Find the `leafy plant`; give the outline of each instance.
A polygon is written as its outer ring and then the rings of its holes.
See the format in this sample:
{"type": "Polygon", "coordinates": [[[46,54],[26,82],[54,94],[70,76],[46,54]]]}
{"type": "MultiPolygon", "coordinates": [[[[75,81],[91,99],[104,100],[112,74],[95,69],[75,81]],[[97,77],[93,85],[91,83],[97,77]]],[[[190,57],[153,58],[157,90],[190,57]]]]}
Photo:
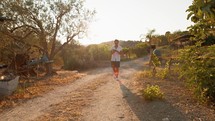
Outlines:
{"type": "Polygon", "coordinates": [[[188,83],[191,87],[194,87],[195,93],[197,97],[198,97],[201,101],[203,96],[205,99],[209,99],[215,101],[215,62],[215,45],[212,46],[206,47],[197,47],[195,46],[189,47],[181,51],[180,59],[181,63],[180,65],[181,69],[180,74],[188,83]]]}
{"type": "Polygon", "coordinates": [[[156,73],[156,77],[161,78],[159,79],[164,79],[168,78],[169,72],[168,68],[165,68],[161,70],[156,73]]]}
{"type": "Polygon", "coordinates": [[[215,10],[214,12],[215,4],[215,0],[193,0],[192,6],[191,4],[187,10],[187,12],[189,12],[187,19],[191,19],[191,21],[195,23],[195,24],[189,27],[189,32],[190,30],[191,34],[195,35],[195,40],[200,44],[204,42],[205,42],[205,38],[206,38],[212,34],[214,35],[215,19],[215,10]]]}
{"type": "Polygon", "coordinates": [[[133,52],[135,53],[137,57],[141,57],[146,55],[149,53],[147,51],[149,47],[147,44],[147,43],[142,42],[142,43],[135,44],[137,45],[133,48],[133,52]]]}
{"type": "Polygon", "coordinates": [[[189,27],[189,32],[194,36],[193,40],[197,42],[195,46],[188,47],[182,50],[181,49],[180,61],[181,61],[180,65],[181,69],[180,73],[181,77],[183,77],[194,90],[197,97],[200,101],[204,101],[208,99],[215,101],[215,62],[215,50],[214,39],[215,33],[214,29],[215,25],[215,10],[214,12],[215,4],[215,0],[194,0],[187,10],[188,14],[187,19],[191,19],[191,21],[195,23],[195,24],[189,27]]]}
{"type": "Polygon", "coordinates": [[[153,86],[147,85],[147,88],[142,91],[143,97],[147,100],[148,100],[163,99],[164,93],[160,91],[160,87],[157,85],[153,85],[155,86],[151,85],[153,86]]]}
{"type": "Polygon", "coordinates": [[[152,60],[152,64],[156,67],[161,65],[161,63],[158,58],[155,54],[152,54],[151,58],[152,60]]]}

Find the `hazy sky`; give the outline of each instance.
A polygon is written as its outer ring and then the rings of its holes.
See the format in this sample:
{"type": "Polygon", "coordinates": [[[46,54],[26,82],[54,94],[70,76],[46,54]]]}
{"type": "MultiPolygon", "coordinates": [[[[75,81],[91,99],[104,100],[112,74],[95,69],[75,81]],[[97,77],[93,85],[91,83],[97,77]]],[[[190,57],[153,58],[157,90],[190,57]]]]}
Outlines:
{"type": "Polygon", "coordinates": [[[156,30],[155,34],[163,34],[167,31],[173,32],[179,30],[186,30],[186,28],[192,24],[191,21],[186,19],[188,14],[189,13],[185,12],[188,7],[192,2],[192,0],[86,0],[86,7],[91,9],[95,9],[97,13],[95,16],[95,19],[93,23],[91,23],[88,33],[88,37],[84,38],[85,39],[80,40],[80,43],[85,45],[90,44],[100,43],[106,41],[110,41],[115,39],[126,40],[139,40],[141,34],[146,35],[148,31],[154,29],[156,30]]]}

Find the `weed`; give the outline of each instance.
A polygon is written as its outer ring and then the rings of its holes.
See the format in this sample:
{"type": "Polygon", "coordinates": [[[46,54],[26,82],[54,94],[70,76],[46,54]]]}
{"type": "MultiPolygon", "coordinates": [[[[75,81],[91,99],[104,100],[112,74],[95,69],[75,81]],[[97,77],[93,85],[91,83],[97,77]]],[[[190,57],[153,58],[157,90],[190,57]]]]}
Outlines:
{"type": "Polygon", "coordinates": [[[159,86],[157,85],[153,85],[155,86],[151,85],[153,86],[147,85],[147,88],[141,91],[143,95],[143,97],[147,100],[152,100],[150,101],[158,99],[163,99],[164,95],[163,91],[162,93],[159,86]]]}

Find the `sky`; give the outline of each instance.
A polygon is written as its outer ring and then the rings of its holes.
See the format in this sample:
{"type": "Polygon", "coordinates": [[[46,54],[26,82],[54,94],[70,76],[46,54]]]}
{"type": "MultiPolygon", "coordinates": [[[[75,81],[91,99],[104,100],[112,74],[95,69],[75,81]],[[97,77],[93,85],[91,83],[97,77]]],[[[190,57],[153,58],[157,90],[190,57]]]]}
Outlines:
{"type": "Polygon", "coordinates": [[[94,9],[96,12],[93,23],[92,21],[89,26],[87,37],[84,38],[78,41],[83,45],[94,44],[98,44],[107,41],[111,41],[115,39],[124,40],[140,40],[140,35],[146,35],[150,30],[155,29],[155,34],[161,35],[168,31],[172,32],[180,30],[183,31],[188,29],[186,28],[192,24],[191,20],[187,20],[187,14],[186,9],[187,11],[188,6],[192,4],[192,0],[86,0],[85,6],[90,9],[94,9]]]}

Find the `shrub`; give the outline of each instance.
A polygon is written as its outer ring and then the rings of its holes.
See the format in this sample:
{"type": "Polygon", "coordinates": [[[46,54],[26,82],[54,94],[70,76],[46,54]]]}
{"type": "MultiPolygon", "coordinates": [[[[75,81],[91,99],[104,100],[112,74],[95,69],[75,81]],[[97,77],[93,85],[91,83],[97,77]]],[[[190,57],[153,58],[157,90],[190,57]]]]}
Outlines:
{"type": "Polygon", "coordinates": [[[156,67],[161,66],[161,63],[158,57],[154,54],[152,54],[151,57],[152,61],[152,64],[156,67]]]}
{"type": "Polygon", "coordinates": [[[146,56],[148,53],[148,51],[147,51],[149,47],[148,46],[146,43],[138,43],[133,49],[133,53],[135,53],[137,57],[139,57],[146,56]]]}
{"type": "Polygon", "coordinates": [[[154,85],[153,87],[153,85],[151,86],[147,85],[147,88],[142,91],[143,97],[147,100],[164,99],[163,98],[164,94],[160,91],[160,89],[158,85],[154,85]]]}
{"type": "Polygon", "coordinates": [[[160,78],[161,79],[167,79],[170,75],[170,68],[169,70],[170,63],[170,59],[166,64],[164,69],[162,69],[156,73],[156,77],[160,78]]]}
{"type": "Polygon", "coordinates": [[[167,79],[169,75],[169,71],[168,68],[164,68],[164,69],[158,71],[155,76],[158,78],[163,79],[167,79]]]}
{"type": "Polygon", "coordinates": [[[215,56],[215,45],[211,46],[205,47],[197,47],[195,46],[187,48],[181,51],[180,60],[181,61],[180,66],[180,74],[188,83],[191,87],[194,87],[194,90],[197,97],[198,98],[201,100],[202,100],[204,96],[204,99],[209,99],[213,101],[215,101],[215,56]]]}

